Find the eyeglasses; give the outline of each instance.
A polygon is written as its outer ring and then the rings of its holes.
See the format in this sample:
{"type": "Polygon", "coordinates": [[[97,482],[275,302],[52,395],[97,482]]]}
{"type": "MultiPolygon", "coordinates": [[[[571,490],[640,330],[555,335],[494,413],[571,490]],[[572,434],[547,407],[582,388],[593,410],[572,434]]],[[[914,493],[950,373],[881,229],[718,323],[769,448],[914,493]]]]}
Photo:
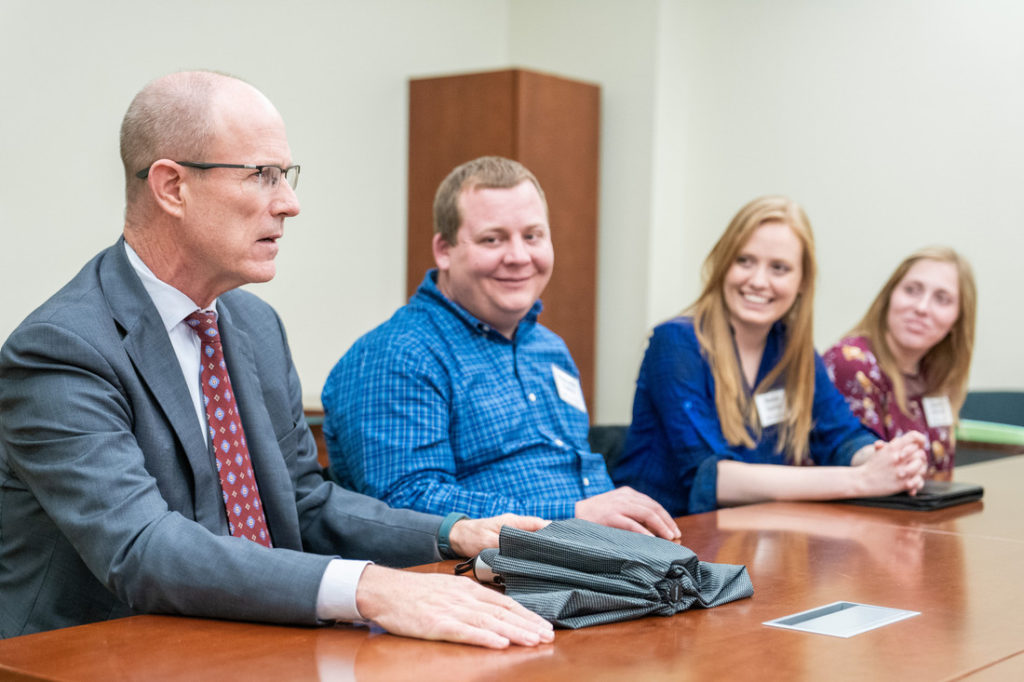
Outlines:
{"type": "MultiPolygon", "coordinates": [[[[178,165],[203,170],[218,168],[245,169],[255,170],[261,188],[270,190],[277,187],[283,175],[293,190],[296,188],[300,171],[300,165],[294,165],[284,168],[272,165],[235,164],[217,163],[204,163],[185,161],[175,161],[178,165]]],[[[136,177],[142,179],[147,179],[150,168],[148,167],[137,172],[136,177]]]]}

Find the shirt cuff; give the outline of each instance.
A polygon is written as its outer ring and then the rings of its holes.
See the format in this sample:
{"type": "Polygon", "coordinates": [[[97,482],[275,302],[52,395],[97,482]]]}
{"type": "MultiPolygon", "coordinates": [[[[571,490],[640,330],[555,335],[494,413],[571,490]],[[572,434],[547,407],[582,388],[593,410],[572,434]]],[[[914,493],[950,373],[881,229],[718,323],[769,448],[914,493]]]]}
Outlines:
{"type": "Polygon", "coordinates": [[[544,505],[531,514],[549,520],[561,520],[575,518],[575,509],[576,501],[559,501],[544,505]]]}
{"type": "Polygon", "coordinates": [[[885,439],[870,432],[866,432],[841,445],[837,450],[835,465],[850,466],[853,458],[863,447],[872,446],[878,440],[885,440],[885,439]]]}
{"type": "Polygon", "coordinates": [[[317,618],[322,621],[342,621],[351,622],[363,620],[356,603],[356,589],[365,567],[374,562],[350,560],[333,559],[328,564],[322,578],[317,597],[316,608],[317,618]]]}
{"type": "Polygon", "coordinates": [[[718,509],[717,490],[718,461],[734,458],[720,455],[709,455],[698,466],[695,474],[687,503],[687,514],[701,513],[718,509]]]}

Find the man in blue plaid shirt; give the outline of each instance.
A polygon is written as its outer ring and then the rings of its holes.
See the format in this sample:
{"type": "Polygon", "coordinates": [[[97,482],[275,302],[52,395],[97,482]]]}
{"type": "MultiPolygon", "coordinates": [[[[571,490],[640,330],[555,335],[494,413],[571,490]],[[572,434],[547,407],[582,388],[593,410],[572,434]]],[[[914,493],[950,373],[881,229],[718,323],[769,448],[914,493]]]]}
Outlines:
{"type": "Polygon", "coordinates": [[[509,512],[559,519],[574,517],[673,539],[680,535],[677,526],[658,502],[630,488],[614,489],[601,455],[590,451],[587,440],[589,422],[576,368],[563,340],[537,322],[541,294],[550,277],[554,261],[545,197],[534,175],[519,163],[499,157],[483,157],[457,167],[442,183],[435,198],[433,252],[438,269],[429,271],[414,297],[389,320],[357,341],[333,369],[321,394],[326,415],[324,428],[333,474],[346,486],[379,498],[394,506],[441,514],[456,512],[479,518],[509,512]]]}

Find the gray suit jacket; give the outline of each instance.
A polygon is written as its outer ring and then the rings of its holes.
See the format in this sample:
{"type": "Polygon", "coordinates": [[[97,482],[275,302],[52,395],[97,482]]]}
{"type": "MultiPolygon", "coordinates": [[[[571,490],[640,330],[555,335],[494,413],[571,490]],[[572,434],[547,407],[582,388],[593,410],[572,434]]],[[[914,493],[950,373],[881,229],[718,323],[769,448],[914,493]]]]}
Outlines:
{"type": "Polygon", "coordinates": [[[320,473],[314,441],[303,417],[300,387],[281,322],[271,307],[249,293],[235,290],[218,298],[219,326],[261,496],[275,549],[230,537],[217,473],[179,366],[158,313],[130,265],[120,241],[91,260],[75,278],[23,322],[0,349],[0,636],[4,637],[146,612],[157,612],[288,623],[315,623],[315,600],[324,569],[332,556],[369,559],[396,566],[439,560],[436,541],[440,518],[392,508],[324,481],[320,473]]]}

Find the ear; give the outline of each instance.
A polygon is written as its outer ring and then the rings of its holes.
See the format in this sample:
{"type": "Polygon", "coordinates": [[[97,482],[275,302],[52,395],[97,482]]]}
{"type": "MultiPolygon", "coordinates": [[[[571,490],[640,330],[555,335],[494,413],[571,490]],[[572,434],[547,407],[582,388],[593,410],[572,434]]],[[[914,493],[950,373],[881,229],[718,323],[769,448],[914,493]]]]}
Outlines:
{"type": "Polygon", "coordinates": [[[178,218],[182,217],[184,210],[184,184],[185,178],[177,165],[166,159],[157,160],[151,167],[146,180],[150,192],[156,204],[167,213],[178,218]]]}
{"type": "Polygon", "coordinates": [[[454,246],[444,239],[440,233],[434,233],[432,243],[432,250],[435,262],[440,272],[446,272],[450,267],[450,251],[454,246]]]}

